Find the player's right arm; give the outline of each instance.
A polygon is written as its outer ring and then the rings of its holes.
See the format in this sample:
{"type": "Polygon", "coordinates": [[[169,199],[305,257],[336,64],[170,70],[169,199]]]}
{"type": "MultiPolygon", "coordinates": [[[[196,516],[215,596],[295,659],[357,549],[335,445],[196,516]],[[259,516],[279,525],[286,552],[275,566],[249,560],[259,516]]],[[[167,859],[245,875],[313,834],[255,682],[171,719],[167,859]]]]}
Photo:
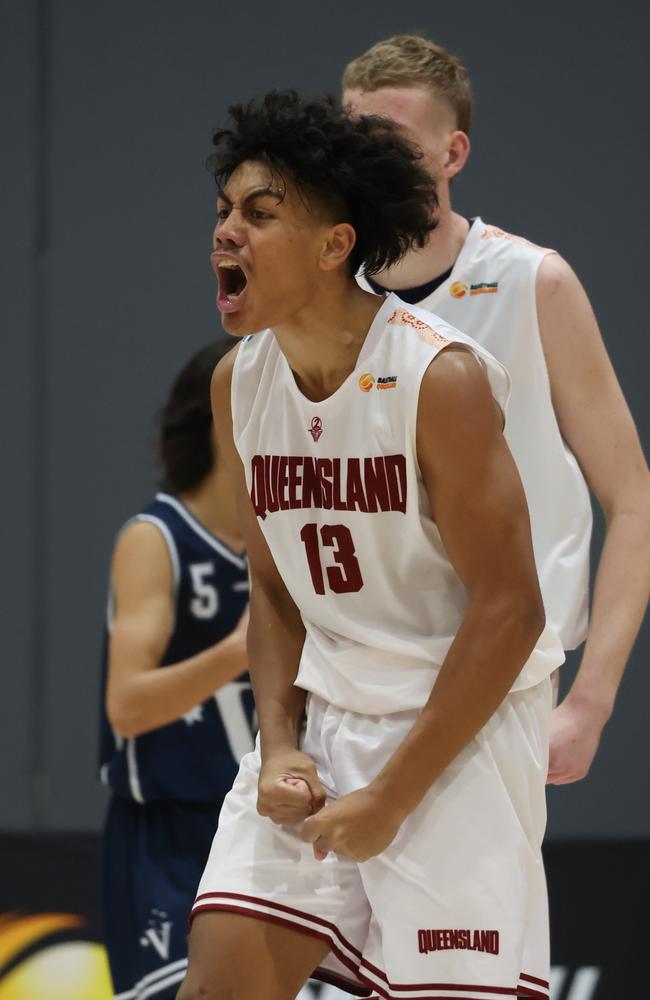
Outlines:
{"type": "Polygon", "coordinates": [[[298,749],[305,704],[305,692],[294,685],[304,642],[305,632],[301,616],[279,573],[257,520],[247,488],[244,468],[233,438],[231,403],[232,372],[237,350],[233,350],[219,363],[213,376],[211,394],[219,456],[230,470],[236,495],[241,529],[246,545],[251,580],[250,617],[248,628],[248,663],[259,723],[262,764],[258,789],[258,811],[276,822],[289,825],[300,821],[323,805],[325,796],[312,759],[298,749]]]}
{"type": "Polygon", "coordinates": [[[246,613],[233,632],[220,642],[183,661],[158,669],[171,635],[174,615],[172,566],[167,546],[159,529],[151,523],[134,521],[122,532],[115,549],[112,567],[114,614],[109,644],[108,677],[106,704],[109,722],[125,739],[158,728],[174,721],[246,670],[246,613]]]}

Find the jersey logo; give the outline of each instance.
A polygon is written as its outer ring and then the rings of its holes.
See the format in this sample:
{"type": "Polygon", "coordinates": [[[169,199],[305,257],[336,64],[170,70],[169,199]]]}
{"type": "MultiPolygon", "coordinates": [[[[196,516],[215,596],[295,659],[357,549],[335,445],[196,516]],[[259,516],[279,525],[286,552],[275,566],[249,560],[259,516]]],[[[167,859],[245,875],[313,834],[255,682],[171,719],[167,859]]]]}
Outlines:
{"type": "Polygon", "coordinates": [[[359,378],[358,383],[360,390],[368,394],[375,386],[377,390],[391,389],[395,387],[397,383],[397,376],[393,375],[375,378],[371,373],[364,373],[359,378]]]}
{"type": "Polygon", "coordinates": [[[196,705],[183,714],[182,717],[187,726],[193,726],[194,724],[203,722],[203,704],[196,705]]]}
{"type": "Polygon", "coordinates": [[[256,516],[264,520],[269,513],[291,509],[314,509],[359,511],[365,513],[393,511],[406,512],[408,478],[406,456],[397,454],[388,456],[335,458],[303,456],[254,455],[250,467],[250,494],[256,516]]]}
{"type": "Polygon", "coordinates": [[[169,956],[172,921],[166,920],[167,914],[154,908],[148,921],[149,925],[140,940],[140,945],[144,947],[153,946],[159,957],[166,960],[169,956]]]}
{"type": "Polygon", "coordinates": [[[310,433],[315,443],[318,441],[323,432],[323,428],[322,419],[317,416],[312,418],[310,427],[308,429],[308,433],[310,433]]]}
{"type": "Polygon", "coordinates": [[[457,281],[450,286],[450,294],[455,298],[459,299],[468,294],[472,297],[483,294],[493,294],[499,291],[499,282],[481,282],[468,285],[465,282],[457,281]]]}

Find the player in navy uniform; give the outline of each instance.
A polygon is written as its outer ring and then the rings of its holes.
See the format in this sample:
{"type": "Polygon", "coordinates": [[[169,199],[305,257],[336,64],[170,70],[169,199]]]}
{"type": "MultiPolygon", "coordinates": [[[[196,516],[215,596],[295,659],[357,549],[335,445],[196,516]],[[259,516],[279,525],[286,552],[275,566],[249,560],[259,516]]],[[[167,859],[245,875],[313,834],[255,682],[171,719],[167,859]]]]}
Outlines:
{"type": "Polygon", "coordinates": [[[227,471],[215,458],[209,391],[212,369],[231,345],[223,342],[209,345],[196,353],[177,377],[161,416],[158,458],[163,469],[162,492],[124,526],[114,547],[104,661],[104,702],[100,756],[101,778],[113,791],[106,822],[104,848],[104,907],[105,933],[116,998],[120,1000],[168,999],[174,996],[187,964],[187,922],[196,887],[208,854],[222,800],[232,784],[241,756],[252,748],[252,704],[245,657],[248,591],[248,570],[227,471]]]}

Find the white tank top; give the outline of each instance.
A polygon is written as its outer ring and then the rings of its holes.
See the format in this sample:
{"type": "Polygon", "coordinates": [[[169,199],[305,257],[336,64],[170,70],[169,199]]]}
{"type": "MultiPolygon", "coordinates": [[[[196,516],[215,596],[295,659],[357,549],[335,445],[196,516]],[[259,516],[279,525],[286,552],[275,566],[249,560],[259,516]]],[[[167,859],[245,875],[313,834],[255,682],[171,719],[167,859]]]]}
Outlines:
{"type": "MultiPolygon", "coordinates": [[[[354,370],[331,397],[316,403],[303,396],[271,330],[243,340],[234,367],[231,400],[235,443],[244,464],[247,484],[260,526],[281,575],[302,616],[307,631],[296,684],[342,708],[377,716],[423,706],[468,605],[467,592],[448,560],[430,510],[416,455],[416,417],[421,379],[436,354],[452,340],[469,344],[485,366],[495,398],[505,411],[509,385],[508,373],[490,355],[443,321],[390,295],[383,303],[370,328],[354,370]]],[[[563,660],[563,651],[553,632],[547,628],[517,680],[515,690],[538,683],[563,660]]]]}
{"type": "MultiPolygon", "coordinates": [[[[536,274],[543,258],[554,251],[538,247],[521,238],[511,235],[476,218],[448,279],[418,304],[457,327],[493,354],[508,370],[512,384],[505,435],[519,469],[529,505],[534,550],[547,619],[559,635],[565,649],[575,649],[586,637],[588,622],[589,561],[592,515],[588,488],[576,460],[562,438],[553,407],[548,375],[539,332],[536,303],[536,274]]],[[[362,278],[359,284],[369,287],[362,278]]]]}

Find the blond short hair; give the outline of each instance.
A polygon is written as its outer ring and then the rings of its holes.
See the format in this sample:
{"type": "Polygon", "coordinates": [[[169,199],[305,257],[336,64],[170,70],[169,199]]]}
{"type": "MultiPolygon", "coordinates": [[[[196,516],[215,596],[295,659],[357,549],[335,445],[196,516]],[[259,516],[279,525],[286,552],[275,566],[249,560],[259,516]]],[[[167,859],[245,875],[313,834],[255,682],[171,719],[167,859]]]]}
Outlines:
{"type": "Polygon", "coordinates": [[[468,71],[459,59],[442,47],[423,37],[411,35],[397,35],[379,42],[348,64],[343,74],[343,88],[374,91],[387,86],[406,86],[423,85],[428,86],[434,95],[446,101],[455,112],[457,129],[469,133],[472,118],[473,100],[468,71]]]}

